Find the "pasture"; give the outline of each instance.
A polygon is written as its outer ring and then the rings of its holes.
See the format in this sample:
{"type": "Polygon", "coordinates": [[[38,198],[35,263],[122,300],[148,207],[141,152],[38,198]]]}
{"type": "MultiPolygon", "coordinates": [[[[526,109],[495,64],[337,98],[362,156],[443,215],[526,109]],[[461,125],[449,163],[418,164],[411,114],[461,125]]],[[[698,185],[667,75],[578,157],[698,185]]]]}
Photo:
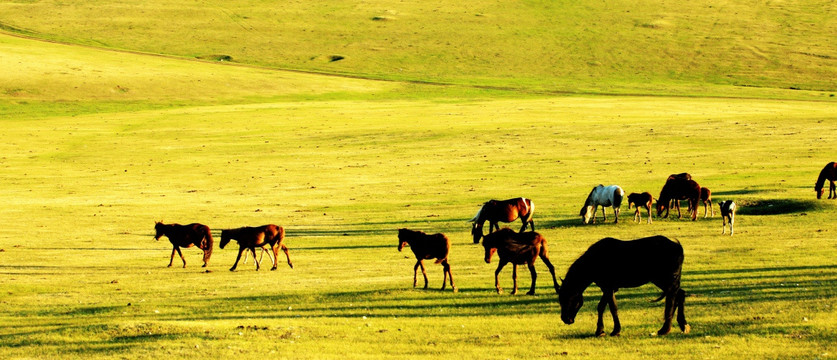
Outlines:
{"type": "MultiPolygon", "coordinates": [[[[0,357],[7,359],[52,358],[157,358],[161,357],[319,359],[441,358],[520,359],[547,358],[722,358],[726,359],[829,358],[835,356],[837,332],[837,236],[832,225],[837,201],[817,200],[813,189],[818,172],[833,158],[837,119],[832,92],[726,86],[725,81],[709,85],[655,77],[638,96],[600,94],[637,92],[637,79],[608,67],[608,84],[587,95],[588,83],[570,81],[573,94],[541,90],[550,84],[538,71],[513,81],[512,87],[496,86],[506,74],[493,74],[486,86],[469,70],[438,85],[329,76],[52,43],[0,34],[0,66],[16,70],[0,73],[0,184],[0,357]],[[663,303],[648,303],[660,294],[653,285],[621,290],[616,294],[622,326],[621,337],[594,337],[599,289],[591,286],[574,325],[564,325],[546,266],[539,261],[537,296],[497,294],[492,283],[496,263],[485,264],[483,247],[472,243],[469,221],[485,200],[521,197],[535,201],[534,226],[549,242],[550,259],[559,277],[588,246],[604,237],[631,239],[660,234],[680,241],[685,251],[682,285],[691,333],[653,336],[662,321],[663,303]],[[669,174],[687,172],[712,192],[716,216],[706,219],[655,218],[652,224],[634,223],[625,203],[618,225],[611,221],[582,226],[579,211],[593,186],[617,184],[627,193],[648,191],[656,197],[669,174]],[[256,271],[252,261],[228,272],[238,252],[234,246],[219,250],[220,230],[271,223],[283,226],[294,269],[281,262],[277,271],[256,271]],[[411,288],[412,253],[397,251],[398,228],[445,233],[452,243],[449,260],[459,292],[439,291],[443,268],[426,261],[430,289],[411,288]],[[154,242],[154,221],[206,224],[212,229],[216,245],[208,268],[201,268],[201,250],[185,249],[186,267],[166,267],[172,247],[165,238],[154,242]],[[734,236],[722,235],[717,203],[730,199],[738,205],[734,236]]],[[[78,29],[55,30],[32,21],[29,34],[57,40],[80,37],[78,29]]],[[[138,44],[132,49],[193,57],[207,49],[172,50],[162,41],[157,49],[138,44]]],[[[127,48],[127,43],[107,43],[117,32],[106,32],[85,45],[127,48]]],[[[393,14],[379,26],[392,26],[416,14],[406,11],[393,14]]],[[[821,77],[805,88],[820,89],[832,86],[821,77]]],[[[511,289],[510,270],[500,273],[501,286],[511,289]]],[[[365,73],[367,64],[355,66],[335,73],[365,73]]],[[[418,68],[405,79],[425,78],[427,69],[418,68]]],[[[497,21],[495,9],[475,18],[497,21]]],[[[518,275],[524,288],[530,280],[525,269],[518,275]]],[[[663,21],[639,31],[669,28],[663,21]]],[[[306,69],[325,73],[331,64],[306,69]]],[[[253,60],[250,64],[295,68],[253,60]]],[[[20,4],[4,4],[6,15],[20,4]]],[[[21,33],[18,23],[2,27],[21,33]]]]}

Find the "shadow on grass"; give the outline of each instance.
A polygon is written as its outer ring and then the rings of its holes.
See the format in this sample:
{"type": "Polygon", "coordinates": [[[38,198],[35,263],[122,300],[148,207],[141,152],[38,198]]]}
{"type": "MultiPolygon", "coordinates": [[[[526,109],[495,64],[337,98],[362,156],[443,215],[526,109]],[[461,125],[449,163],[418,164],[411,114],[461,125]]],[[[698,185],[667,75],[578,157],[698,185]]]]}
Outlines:
{"type": "Polygon", "coordinates": [[[748,215],[780,215],[807,212],[821,210],[825,207],[816,200],[777,199],[755,200],[746,199],[736,200],[737,210],[737,214],[748,215]]]}

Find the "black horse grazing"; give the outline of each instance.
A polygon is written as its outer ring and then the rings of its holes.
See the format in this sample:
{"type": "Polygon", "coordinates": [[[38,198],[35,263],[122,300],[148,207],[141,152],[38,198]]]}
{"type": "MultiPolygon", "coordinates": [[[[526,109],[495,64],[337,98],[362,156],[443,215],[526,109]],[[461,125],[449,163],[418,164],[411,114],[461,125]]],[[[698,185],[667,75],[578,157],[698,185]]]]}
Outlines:
{"type": "Polygon", "coordinates": [[[483,244],[485,251],[485,262],[489,264],[495,251],[499,254],[500,261],[495,273],[495,286],[498,293],[502,293],[502,289],[499,284],[499,274],[504,266],[510,262],[513,264],[513,279],[514,287],[512,294],[516,294],[518,289],[517,282],[517,265],[524,264],[528,265],[532,280],[528,295],[534,295],[537,276],[534,264],[539,256],[551,272],[555,289],[557,294],[559,287],[556,278],[554,268],[549,259],[546,239],[537,232],[531,232],[517,233],[510,229],[505,228],[484,236],[483,244]]]}
{"type": "Polygon", "coordinates": [[[680,287],[682,262],[684,258],[682,245],[663,236],[654,236],[631,241],[623,241],[612,238],[605,238],[590,246],[588,250],[571,265],[559,290],[559,299],[562,321],[568,324],[572,324],[578,311],[583,306],[583,291],[594,282],[601,288],[603,294],[598,305],[598,320],[595,335],[600,336],[604,335],[603,312],[608,305],[613,318],[614,326],[611,336],[619,335],[621,328],[617,313],[615,293],[620,288],[637,287],[650,282],[659,287],[664,292],[655,302],[665,298],[664,324],[657,334],[666,336],[670,331],[675,309],[677,310],[677,321],[683,333],[688,333],[690,328],[685,319],[684,310],[685,292],[680,287]]]}
{"type": "Polygon", "coordinates": [[[417,270],[420,266],[424,277],[424,288],[428,289],[428,280],[425,268],[423,264],[423,260],[437,258],[436,264],[442,264],[444,273],[443,283],[441,290],[445,290],[448,277],[450,278],[451,286],[454,292],[458,292],[457,288],[454,284],[448,258],[450,247],[450,241],[446,236],[440,233],[429,235],[423,232],[404,229],[399,229],[398,238],[398,251],[401,252],[405,245],[409,245],[415,256],[417,261],[414,267],[414,278],[413,287],[416,287],[417,281],[417,270]]]}
{"type": "Polygon", "coordinates": [[[489,221],[489,233],[499,229],[499,222],[511,223],[519,217],[524,225],[520,228],[520,233],[526,230],[527,225],[531,226],[531,231],[535,230],[534,223],[532,219],[535,207],[533,202],[529,199],[520,197],[501,201],[497,200],[491,200],[483,204],[479,211],[470,221],[473,222],[472,229],[474,244],[478,244],[483,235],[483,227],[485,222],[489,221]]]}
{"type": "Polygon", "coordinates": [[[289,251],[284,242],[284,236],[285,232],[283,227],[271,224],[256,227],[245,227],[221,231],[221,241],[219,245],[222,250],[233,238],[239,243],[239,251],[235,262],[230,271],[235,270],[243,253],[247,250],[252,252],[257,272],[260,268],[260,261],[255,261],[256,256],[255,249],[257,247],[264,249],[265,246],[270,246],[273,254],[272,260],[273,264],[271,270],[277,270],[277,264],[278,250],[281,249],[285,253],[289,267],[294,268],[289,256],[289,251]]]}
{"type": "Polygon", "coordinates": [[[170,262],[167,267],[172,267],[172,265],[175,252],[179,255],[183,263],[183,267],[186,268],[186,262],[181,252],[180,247],[188,248],[193,246],[197,246],[204,251],[203,259],[204,263],[202,267],[207,267],[210,258],[212,253],[213,243],[211,232],[208,226],[196,223],[187,225],[171,224],[165,224],[156,221],[155,226],[156,233],[155,240],[159,240],[164,235],[167,237],[173,246],[170,262]]]}
{"type": "Polygon", "coordinates": [[[830,183],[829,188],[829,194],[828,199],[837,199],[837,187],[835,187],[835,181],[837,181],[837,163],[833,162],[829,162],[821,171],[815,184],[815,188],[817,199],[821,199],[824,192],[824,184],[827,179],[830,183]]]}

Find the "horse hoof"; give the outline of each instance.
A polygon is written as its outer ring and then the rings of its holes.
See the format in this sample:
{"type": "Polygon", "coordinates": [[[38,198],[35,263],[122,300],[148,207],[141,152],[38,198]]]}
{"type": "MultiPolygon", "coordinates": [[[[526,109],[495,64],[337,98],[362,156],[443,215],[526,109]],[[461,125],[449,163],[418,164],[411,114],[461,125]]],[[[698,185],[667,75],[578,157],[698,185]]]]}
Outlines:
{"type": "Polygon", "coordinates": [[[597,330],[595,334],[596,337],[603,337],[605,336],[605,332],[602,330],[597,330]]]}
{"type": "Polygon", "coordinates": [[[691,329],[690,325],[686,324],[688,325],[681,326],[681,331],[682,329],[683,334],[689,334],[691,329]]]}
{"type": "Polygon", "coordinates": [[[273,271],[277,270],[277,267],[273,267],[272,269],[271,267],[271,271],[273,271]]]}
{"type": "Polygon", "coordinates": [[[613,332],[609,335],[612,337],[616,337],[620,336],[620,333],[618,332],[613,332]]]}
{"type": "Polygon", "coordinates": [[[458,293],[459,290],[457,289],[459,288],[453,287],[452,289],[454,293],[458,293]]]}
{"type": "Polygon", "coordinates": [[[230,268],[229,271],[231,271],[231,272],[235,270],[235,268],[230,268]]]}
{"type": "Polygon", "coordinates": [[[669,334],[670,333],[670,329],[662,329],[657,332],[658,337],[659,336],[664,336],[669,334]]]}
{"type": "Polygon", "coordinates": [[[528,294],[526,295],[535,295],[535,291],[530,291],[526,293],[528,294]]]}

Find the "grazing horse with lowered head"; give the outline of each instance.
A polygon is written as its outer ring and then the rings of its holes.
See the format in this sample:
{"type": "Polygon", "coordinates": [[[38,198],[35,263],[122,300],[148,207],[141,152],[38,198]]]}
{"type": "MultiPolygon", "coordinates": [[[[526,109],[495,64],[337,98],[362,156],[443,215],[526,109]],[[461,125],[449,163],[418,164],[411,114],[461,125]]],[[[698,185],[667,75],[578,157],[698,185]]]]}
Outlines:
{"type": "Polygon", "coordinates": [[[443,265],[444,278],[441,290],[445,290],[448,277],[450,280],[451,286],[454,292],[459,292],[454,283],[448,259],[450,247],[450,241],[445,235],[440,233],[429,235],[423,232],[406,229],[401,228],[398,234],[398,252],[402,251],[405,245],[409,245],[417,260],[414,269],[413,287],[417,286],[417,270],[420,266],[424,277],[424,289],[428,289],[428,280],[425,268],[423,264],[423,259],[437,259],[435,263],[443,265]]]}
{"type": "Polygon", "coordinates": [[[653,202],[653,197],[651,193],[647,192],[641,193],[632,193],[628,195],[628,207],[630,210],[632,205],[636,208],[635,212],[634,221],[637,222],[641,222],[641,216],[640,207],[645,208],[647,212],[648,216],[647,223],[651,224],[652,220],[651,209],[653,202]]]}
{"type": "Polygon", "coordinates": [[[210,230],[208,226],[196,223],[187,225],[173,224],[165,224],[156,221],[155,226],[156,234],[154,239],[158,241],[164,234],[169,240],[173,246],[170,261],[168,267],[172,266],[174,256],[175,252],[179,255],[183,263],[183,268],[186,268],[186,262],[180,249],[181,247],[186,248],[196,246],[202,250],[204,254],[203,259],[204,263],[202,267],[207,267],[210,258],[212,254],[213,240],[210,230]]]}
{"type": "Polygon", "coordinates": [[[527,225],[531,226],[531,231],[535,230],[533,219],[532,220],[535,207],[532,200],[520,197],[501,201],[497,200],[491,200],[485,203],[470,221],[473,222],[472,229],[474,244],[477,244],[483,236],[483,227],[485,222],[489,221],[489,233],[499,229],[499,222],[511,223],[519,217],[523,224],[520,230],[522,232],[527,229],[527,225]]]}
{"type": "Polygon", "coordinates": [[[517,233],[507,227],[484,236],[483,244],[485,251],[485,262],[489,264],[494,253],[498,253],[500,260],[495,273],[495,287],[498,293],[502,293],[498,278],[501,271],[505,265],[511,262],[513,266],[513,281],[514,287],[511,294],[515,295],[518,289],[517,280],[517,266],[524,264],[528,266],[532,281],[528,295],[534,295],[537,276],[534,264],[539,256],[551,272],[556,293],[558,292],[559,286],[557,282],[554,267],[548,257],[548,251],[546,239],[537,232],[529,232],[517,233]]]}
{"type": "Polygon", "coordinates": [[[837,199],[837,187],[835,187],[835,181],[837,181],[837,163],[833,162],[829,162],[821,171],[815,184],[815,188],[817,199],[821,199],[824,192],[824,184],[827,179],[830,183],[829,190],[829,194],[828,199],[837,199]]]}
{"type": "Polygon", "coordinates": [[[607,221],[606,216],[605,207],[613,207],[615,218],[615,223],[618,223],[621,204],[625,194],[624,190],[620,187],[616,185],[604,186],[600,184],[592,189],[586,200],[584,205],[581,209],[580,214],[583,224],[595,223],[597,208],[601,205],[603,214],[603,221],[607,221]]]}
{"type": "Polygon", "coordinates": [[[655,302],[665,298],[664,324],[657,334],[666,336],[671,330],[672,318],[677,310],[677,321],[683,333],[688,333],[690,328],[685,319],[684,311],[685,291],[680,288],[682,264],[684,258],[682,245],[663,236],[655,236],[629,241],[623,241],[612,238],[605,238],[595,243],[571,265],[559,289],[559,302],[561,309],[561,319],[566,324],[573,324],[576,316],[583,303],[583,291],[593,283],[600,287],[603,293],[597,307],[598,313],[596,336],[604,336],[603,315],[605,308],[609,307],[613,320],[614,326],[611,336],[619,335],[621,328],[614,294],[621,288],[637,287],[650,282],[662,289],[662,294],[655,302]]]}
{"type": "Polygon", "coordinates": [[[278,253],[279,249],[283,250],[287,259],[288,265],[293,269],[293,265],[289,257],[288,247],[284,243],[284,236],[285,232],[283,227],[271,224],[255,227],[244,227],[233,229],[221,230],[221,241],[219,245],[222,250],[231,240],[236,240],[239,245],[239,251],[235,262],[230,271],[235,270],[242,255],[246,250],[252,252],[257,272],[260,268],[260,261],[255,261],[256,256],[255,249],[257,247],[264,249],[265,246],[270,246],[273,254],[272,261],[273,265],[271,270],[276,270],[278,253]]]}
{"type": "MultiPolygon", "coordinates": [[[[677,202],[684,199],[689,201],[689,207],[692,220],[696,220],[697,212],[697,205],[700,198],[701,187],[696,181],[692,180],[690,175],[684,173],[688,178],[682,174],[673,175],[669,176],[661,191],[660,195],[657,200],[657,216],[667,218],[669,214],[669,209],[672,201],[677,202]],[[661,214],[665,211],[665,215],[661,214]]],[[[679,217],[681,217],[678,202],[677,206],[679,217]]]]}
{"type": "Polygon", "coordinates": [[[730,236],[733,236],[733,231],[734,219],[736,208],[736,204],[731,200],[726,200],[719,203],[720,211],[723,221],[722,226],[722,234],[725,234],[727,219],[729,222],[730,232],[730,236]]]}

